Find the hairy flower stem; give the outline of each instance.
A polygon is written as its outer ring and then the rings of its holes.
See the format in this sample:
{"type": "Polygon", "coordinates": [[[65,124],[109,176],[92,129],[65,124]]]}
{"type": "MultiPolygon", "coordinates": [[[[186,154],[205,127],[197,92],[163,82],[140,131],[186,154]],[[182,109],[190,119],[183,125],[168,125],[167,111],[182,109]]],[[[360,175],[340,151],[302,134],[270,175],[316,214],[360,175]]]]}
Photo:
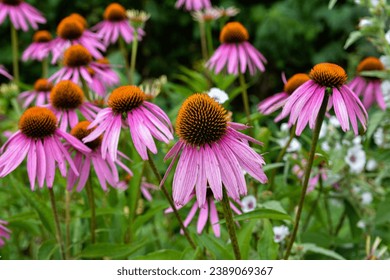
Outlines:
{"type": "Polygon", "coordinates": [[[199,21],[200,38],[201,42],[202,56],[205,61],[208,59],[209,55],[208,56],[207,45],[206,34],[205,27],[205,23],[203,21],[199,21]]]}
{"type": "Polygon", "coordinates": [[[135,28],[134,34],[134,38],[132,44],[131,61],[129,77],[129,81],[130,85],[134,84],[134,76],[136,63],[136,59],[138,47],[138,33],[136,29],[135,28]]]}
{"type": "Polygon", "coordinates": [[[125,71],[127,79],[130,85],[132,84],[132,78],[130,75],[130,67],[129,62],[128,53],[125,42],[123,39],[123,38],[120,37],[119,40],[119,44],[120,50],[124,59],[125,63],[125,71]]]}
{"type": "Polygon", "coordinates": [[[18,42],[18,38],[17,31],[13,25],[14,24],[10,24],[11,28],[11,39],[12,49],[13,67],[13,71],[14,81],[18,86],[20,81],[19,70],[19,55],[18,42]]]}
{"type": "MultiPolygon", "coordinates": [[[[175,204],[164,184],[161,184],[161,189],[164,195],[168,201],[173,211],[181,229],[183,232],[186,238],[190,244],[193,249],[196,249],[196,245],[186,229],[175,205],[175,204]]],[[[162,178],[157,169],[152,157],[152,155],[149,150],[148,153],[148,161],[153,172],[156,177],[156,178],[160,183],[162,180],[162,178]]]]}
{"type": "Polygon", "coordinates": [[[239,245],[237,238],[235,227],[235,223],[234,222],[231,208],[229,199],[225,188],[223,186],[223,193],[222,206],[226,223],[227,228],[229,235],[233,248],[234,253],[236,260],[241,260],[241,255],[239,245]]]}
{"type": "Polygon", "coordinates": [[[52,208],[55,224],[56,236],[57,242],[59,246],[60,256],[61,254],[62,259],[66,259],[63,241],[62,238],[61,230],[60,225],[59,218],[56,205],[54,193],[52,188],[48,188],[50,200],[52,208]]]}
{"type": "Polygon", "coordinates": [[[294,228],[287,247],[284,257],[285,261],[289,258],[293,244],[295,240],[298,231],[299,225],[300,220],[303,208],[307,190],[309,180],[314,159],[316,148],[321,128],[324,118],[326,112],[326,108],[328,103],[329,95],[331,94],[331,90],[327,89],[320,109],[317,118],[315,126],[312,137],[312,142],[308,161],[305,169],[304,180],[297,212],[294,225],[294,228]]]}
{"type": "Polygon", "coordinates": [[[49,63],[48,58],[44,58],[42,61],[42,78],[48,78],[48,73],[49,63]]]}
{"type": "MultiPolygon", "coordinates": [[[[295,125],[291,128],[290,132],[290,136],[287,142],[281,151],[280,151],[276,160],[275,163],[281,162],[289,147],[291,143],[294,138],[296,129],[296,125],[295,125]]],[[[274,181],[278,168],[274,168],[271,174],[269,181],[270,189],[268,190],[273,191],[274,189],[274,181]]]]}
{"type": "Polygon", "coordinates": [[[96,228],[96,211],[94,195],[94,190],[93,190],[90,177],[89,177],[86,184],[87,198],[88,196],[89,205],[91,212],[90,230],[91,232],[91,240],[92,244],[96,243],[96,232],[95,234],[96,228]]]}
{"type": "Polygon", "coordinates": [[[65,251],[66,259],[70,259],[70,246],[71,242],[70,231],[71,215],[70,210],[71,197],[71,193],[70,192],[66,190],[65,193],[65,207],[66,205],[65,214],[65,224],[66,228],[65,235],[65,251]]]}
{"type": "Polygon", "coordinates": [[[213,41],[211,25],[208,21],[208,23],[205,23],[206,31],[206,38],[207,40],[208,54],[210,58],[212,56],[214,52],[213,41]]]}
{"type": "MultiPolygon", "coordinates": [[[[242,92],[242,95],[245,112],[247,119],[248,125],[251,126],[252,126],[253,125],[251,119],[250,107],[249,102],[247,90],[247,84],[246,84],[244,75],[239,70],[239,80],[242,92]]],[[[254,135],[253,132],[252,127],[250,127],[249,130],[249,134],[253,139],[254,135]]]]}

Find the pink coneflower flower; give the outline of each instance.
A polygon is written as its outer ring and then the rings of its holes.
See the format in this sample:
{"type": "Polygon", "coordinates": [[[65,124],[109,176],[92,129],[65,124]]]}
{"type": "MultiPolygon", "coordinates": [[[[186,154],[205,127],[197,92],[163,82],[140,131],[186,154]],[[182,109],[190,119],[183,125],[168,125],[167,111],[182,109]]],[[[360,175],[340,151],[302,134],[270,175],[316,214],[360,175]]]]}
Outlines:
{"type": "Polygon", "coordinates": [[[49,80],[57,82],[61,80],[70,80],[77,84],[80,83],[80,77],[90,85],[93,81],[90,72],[87,70],[90,68],[96,73],[100,75],[102,79],[112,79],[111,74],[104,70],[104,65],[100,65],[99,63],[93,61],[91,55],[88,50],[84,46],[78,45],[72,45],[66,50],[64,54],[64,58],[63,62],[64,66],[50,77],[49,80]]]}
{"type": "Polygon", "coordinates": [[[34,89],[29,91],[22,92],[18,97],[20,100],[24,100],[23,107],[24,108],[26,108],[33,104],[33,103],[35,99],[35,103],[34,106],[41,106],[48,103],[50,93],[53,87],[53,85],[49,80],[45,79],[38,79],[34,84],[34,89]]]}
{"type": "Polygon", "coordinates": [[[17,30],[21,29],[26,32],[28,29],[28,24],[30,24],[33,29],[38,29],[38,23],[42,24],[46,23],[46,20],[39,11],[30,5],[26,3],[22,0],[0,0],[0,26],[8,15],[12,24],[17,30]]]}
{"type": "Polygon", "coordinates": [[[22,59],[23,61],[34,60],[41,61],[46,58],[49,54],[51,50],[51,42],[52,38],[51,34],[47,31],[46,30],[36,31],[33,37],[33,43],[29,45],[29,47],[23,52],[22,59]]]}
{"type": "Polygon", "coordinates": [[[182,7],[183,7],[188,11],[195,11],[207,8],[211,8],[211,4],[210,0],[178,0],[175,5],[176,8],[178,9],[182,7]]]}
{"type": "MultiPolygon", "coordinates": [[[[213,196],[212,192],[207,188],[207,195],[206,202],[203,206],[199,206],[198,201],[195,201],[183,223],[184,227],[188,227],[188,226],[194,218],[199,208],[199,212],[197,226],[197,233],[200,234],[202,233],[208,220],[213,230],[215,236],[218,238],[220,237],[220,227],[218,213],[213,196]]],[[[239,215],[243,213],[230,201],[230,206],[233,211],[234,212],[239,215]]],[[[186,200],[184,204],[187,204],[196,194],[191,194],[186,200]]],[[[172,213],[174,209],[168,208],[164,213],[172,213]]],[[[181,209],[183,206],[178,205],[176,209],[181,209]]]]}
{"type": "Polygon", "coordinates": [[[300,135],[305,127],[309,123],[310,129],[314,128],[318,114],[326,93],[328,95],[327,88],[331,88],[332,92],[329,97],[327,111],[333,107],[337,118],[339,120],[342,130],[346,131],[350,129],[350,121],[356,136],[358,133],[358,128],[357,117],[365,130],[368,117],[368,115],[363,105],[353,91],[345,84],[347,80],[347,75],[344,69],[335,64],[329,63],[321,63],[314,66],[309,75],[311,79],[299,87],[288,99],[283,109],[281,118],[283,118],[290,114],[288,125],[296,124],[296,135],[300,135]]]}
{"type": "Polygon", "coordinates": [[[206,64],[206,67],[218,74],[226,67],[228,74],[232,74],[245,73],[249,69],[250,74],[254,75],[258,69],[262,72],[266,71],[264,65],[267,61],[261,53],[248,42],[249,36],[248,32],[242,24],[238,22],[230,22],[224,26],[220,34],[220,40],[221,44],[206,64]]]}
{"type": "MultiPolygon", "coordinates": [[[[264,115],[269,115],[283,107],[286,102],[288,97],[300,86],[304,83],[311,79],[307,74],[299,73],[294,75],[285,83],[283,92],[277,93],[272,96],[267,98],[258,104],[258,111],[264,115]]],[[[275,122],[281,121],[281,113],[275,118],[275,122]]]]}
{"type": "Polygon", "coordinates": [[[216,20],[221,17],[221,13],[220,10],[212,7],[204,10],[197,10],[191,13],[192,16],[195,21],[200,22],[211,22],[216,20]]]}
{"type": "Polygon", "coordinates": [[[363,96],[363,104],[367,110],[376,102],[381,110],[386,110],[386,102],[385,102],[381,86],[382,82],[381,79],[372,77],[365,77],[359,76],[360,72],[367,71],[383,71],[385,68],[382,62],[378,58],[374,57],[368,57],[360,62],[357,68],[358,75],[349,83],[349,87],[360,96],[363,96]]]}
{"type": "MultiPolygon", "coordinates": [[[[147,181],[146,177],[142,177],[142,181],[140,186],[140,190],[143,197],[149,202],[153,200],[153,199],[152,195],[150,191],[155,191],[159,190],[158,186],[148,182],[147,181]]],[[[123,180],[118,183],[116,187],[117,188],[121,190],[125,190],[128,188],[130,180],[131,180],[132,176],[128,175],[126,175],[125,180],[123,180]]]]}
{"type": "Polygon", "coordinates": [[[0,220],[0,248],[4,246],[5,242],[4,239],[8,239],[10,238],[10,234],[11,232],[6,226],[8,223],[6,221],[0,220]]]}
{"type": "Polygon", "coordinates": [[[100,71],[98,73],[93,70],[93,68],[89,67],[87,69],[91,77],[92,81],[88,84],[89,88],[99,96],[104,98],[107,95],[109,86],[110,87],[116,86],[120,83],[120,79],[118,75],[111,67],[109,60],[105,58],[103,58],[96,61],[95,67],[97,67],[100,71]],[[103,76],[102,71],[104,74],[103,76]]]}
{"type": "Polygon", "coordinates": [[[176,131],[180,139],[167,154],[165,159],[173,158],[166,174],[168,174],[181,151],[182,152],[176,168],[173,183],[173,199],[177,205],[183,205],[195,188],[198,204],[201,208],[206,202],[207,185],[209,185],[216,200],[221,200],[223,195],[222,184],[226,187],[228,196],[237,201],[240,195],[246,195],[247,189],[243,170],[247,171],[251,176],[262,183],[267,183],[267,178],[261,167],[265,164],[262,156],[258,154],[248,145],[248,141],[259,144],[261,143],[252,138],[237,131],[248,127],[239,123],[228,122],[226,110],[217,102],[206,94],[193,94],[183,104],[178,114],[176,125],[176,131]]]}
{"type": "Polygon", "coordinates": [[[122,86],[113,91],[108,100],[108,104],[109,108],[104,109],[99,112],[95,120],[91,123],[90,128],[98,126],[90,135],[83,139],[84,142],[89,142],[94,140],[104,133],[101,149],[104,160],[107,154],[115,161],[117,157],[117,149],[123,118],[124,117],[125,124],[128,125],[135,148],[143,160],[147,160],[148,156],[147,149],[156,155],[157,149],[153,137],[160,141],[167,143],[173,138],[171,124],[167,115],[157,106],[152,103],[145,101],[146,95],[141,89],[135,86],[122,86]]]}
{"type": "MultiPolygon", "coordinates": [[[[315,172],[311,176],[308,183],[308,187],[306,193],[308,193],[312,192],[319,183],[320,179],[324,182],[328,179],[328,170],[325,168],[323,164],[320,164],[315,172]]],[[[305,166],[307,163],[306,159],[302,159],[302,165],[295,164],[292,169],[293,173],[300,179],[304,179],[304,170],[305,166]]],[[[336,188],[336,183],[335,186],[336,188]]]]}
{"type": "MultiPolygon", "coordinates": [[[[107,191],[107,183],[114,187],[118,186],[119,178],[117,167],[117,165],[121,167],[131,176],[134,175],[129,168],[128,168],[119,160],[114,161],[110,158],[103,159],[101,153],[100,147],[102,142],[102,138],[101,136],[93,141],[86,144],[92,151],[91,153],[85,153],[75,150],[74,163],[81,176],[79,177],[71,170],[69,171],[68,176],[67,189],[70,190],[77,184],[76,190],[79,192],[83,189],[90,175],[91,169],[91,164],[92,164],[101,186],[104,191],[107,191]]],[[[72,129],[71,134],[72,135],[81,141],[85,137],[89,135],[94,129],[87,129],[91,122],[87,121],[83,121],[79,123],[72,129]]],[[[120,152],[120,157],[128,158],[121,153],[120,152]]]]}
{"type": "Polygon", "coordinates": [[[13,80],[13,78],[7,71],[3,65],[0,65],[0,75],[1,75],[9,79],[9,80],[13,80]]]}
{"type": "Polygon", "coordinates": [[[117,3],[111,3],[106,7],[104,14],[104,20],[96,25],[92,29],[96,31],[98,35],[102,37],[105,45],[113,44],[118,41],[120,35],[126,43],[130,43],[133,39],[134,32],[134,28],[130,24],[128,20],[125,8],[121,5],[117,3]]]}
{"type": "Polygon", "coordinates": [[[77,174],[79,174],[69,154],[60,139],[63,139],[78,150],[87,153],[91,150],[77,139],[63,131],[57,129],[57,120],[53,112],[46,108],[38,107],[32,107],[24,112],[19,121],[19,130],[11,136],[1,149],[2,154],[0,157],[0,177],[4,177],[10,173],[20,165],[27,155],[27,170],[31,188],[34,191],[36,179],[41,189],[46,181],[47,188],[52,188],[56,171],[55,166],[57,162],[62,177],[65,177],[67,172],[66,163],[67,161],[71,169],[77,174]]]}
{"type": "Polygon", "coordinates": [[[83,90],[77,85],[71,81],[67,80],[63,80],[56,84],[51,91],[50,96],[50,103],[48,108],[52,110],[56,116],[59,122],[59,126],[62,131],[67,131],[68,127],[72,128],[76,126],[79,121],[78,115],[76,110],[80,111],[83,116],[88,120],[91,121],[95,119],[97,113],[100,109],[94,105],[90,103],[85,101],[83,90]]]}
{"type": "Polygon", "coordinates": [[[72,45],[81,45],[86,48],[89,52],[94,58],[99,59],[103,57],[101,53],[105,51],[106,49],[105,45],[100,41],[100,36],[86,29],[85,23],[80,20],[83,19],[80,15],[73,15],[65,18],[60,22],[57,28],[57,35],[59,36],[52,41],[52,55],[53,53],[52,63],[56,63],[65,50],[72,45]]]}

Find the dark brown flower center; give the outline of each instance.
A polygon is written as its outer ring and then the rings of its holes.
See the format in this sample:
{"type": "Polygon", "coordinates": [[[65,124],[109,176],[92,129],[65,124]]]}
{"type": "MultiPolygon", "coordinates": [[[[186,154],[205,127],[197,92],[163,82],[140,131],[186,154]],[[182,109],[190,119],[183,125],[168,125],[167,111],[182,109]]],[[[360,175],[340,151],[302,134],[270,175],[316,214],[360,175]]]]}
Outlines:
{"type": "Polygon", "coordinates": [[[37,107],[33,107],[26,110],[21,117],[19,121],[19,128],[22,133],[28,137],[33,138],[42,138],[53,135],[57,127],[57,119],[52,111],[46,108],[37,107]]]}
{"type": "Polygon", "coordinates": [[[129,86],[122,86],[114,90],[110,96],[108,100],[108,106],[112,108],[113,112],[118,113],[125,113],[130,111],[142,105],[146,98],[145,94],[140,88],[136,86],[131,85],[129,86]]]}
{"type": "Polygon", "coordinates": [[[35,34],[33,36],[33,41],[36,42],[42,43],[51,41],[52,40],[52,36],[51,35],[48,31],[44,30],[42,30],[35,32],[35,34]]]}
{"type": "MultiPolygon", "coordinates": [[[[79,122],[71,131],[71,135],[72,135],[81,141],[82,141],[82,139],[86,137],[91,133],[93,132],[95,128],[89,129],[88,128],[91,122],[87,121],[81,121],[83,122],[79,122]]],[[[98,138],[90,142],[85,143],[85,145],[89,147],[90,149],[94,150],[99,147],[102,141],[102,136],[101,134],[98,138]]]]}
{"type": "Polygon", "coordinates": [[[284,86],[284,92],[288,93],[290,95],[300,86],[307,81],[311,79],[310,78],[307,74],[302,73],[298,73],[298,74],[293,75],[287,82],[284,86]]]}
{"type": "Polygon", "coordinates": [[[225,109],[217,102],[206,94],[195,93],[186,99],[179,111],[176,124],[176,132],[183,141],[192,146],[202,146],[206,144],[210,144],[219,140],[225,135],[227,128],[227,114],[225,109]]]}
{"type": "Polygon", "coordinates": [[[55,85],[50,94],[50,101],[53,106],[57,109],[61,110],[74,109],[78,108],[83,102],[84,96],[82,89],[77,85],[71,81],[67,80],[64,80],[55,85]]]}
{"type": "Polygon", "coordinates": [[[53,84],[47,79],[38,79],[34,84],[34,90],[38,92],[50,92],[52,90],[53,86],[53,84]]]}
{"type": "Polygon", "coordinates": [[[61,21],[57,27],[57,32],[58,36],[64,39],[69,40],[73,40],[77,39],[81,37],[84,31],[84,26],[80,23],[78,19],[73,16],[70,16],[65,18],[61,21]]]}
{"type": "Polygon", "coordinates": [[[314,66],[310,72],[309,76],[313,81],[322,86],[333,88],[338,88],[345,84],[348,78],[346,73],[344,69],[336,64],[328,63],[321,63],[314,66]]]}
{"type": "Polygon", "coordinates": [[[383,64],[378,58],[374,57],[368,57],[366,58],[360,62],[357,68],[357,72],[359,73],[363,71],[376,71],[374,70],[380,71],[385,69],[384,65],[383,64]]]}
{"type": "Polygon", "coordinates": [[[222,30],[220,34],[220,39],[221,43],[241,43],[248,40],[249,38],[249,34],[247,30],[241,23],[237,22],[230,22],[225,25],[222,30]]]}
{"type": "Polygon", "coordinates": [[[91,61],[92,61],[92,57],[89,51],[84,47],[80,45],[72,45],[65,51],[64,56],[64,65],[68,66],[69,67],[73,67],[88,66],[91,61]]]}
{"type": "Polygon", "coordinates": [[[127,18],[125,8],[121,5],[117,3],[113,3],[108,6],[107,7],[104,13],[104,19],[107,19],[105,20],[116,22],[124,20],[127,18]]]}

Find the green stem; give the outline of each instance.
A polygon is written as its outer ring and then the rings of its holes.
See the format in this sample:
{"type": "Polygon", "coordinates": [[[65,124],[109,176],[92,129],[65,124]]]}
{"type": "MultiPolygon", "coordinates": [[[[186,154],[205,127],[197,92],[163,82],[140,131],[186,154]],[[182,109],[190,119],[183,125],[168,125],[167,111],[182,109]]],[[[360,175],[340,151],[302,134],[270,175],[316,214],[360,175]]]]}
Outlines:
{"type": "Polygon", "coordinates": [[[96,211],[95,206],[94,191],[91,182],[90,177],[87,181],[86,186],[86,188],[88,199],[91,212],[90,231],[91,231],[91,241],[93,245],[96,241],[96,232],[95,234],[96,228],[96,211]]]}
{"type": "Polygon", "coordinates": [[[346,217],[347,217],[347,211],[345,207],[344,210],[338,223],[335,230],[334,235],[336,238],[338,234],[341,229],[346,217]]]}
{"type": "Polygon", "coordinates": [[[225,219],[227,228],[233,248],[234,253],[236,260],[241,260],[241,255],[239,245],[237,238],[235,227],[235,223],[234,222],[231,208],[229,199],[225,188],[223,186],[223,194],[222,205],[225,219]]]}
{"type": "Polygon", "coordinates": [[[66,259],[64,247],[62,237],[59,219],[59,216],[57,210],[54,193],[52,188],[48,188],[49,192],[49,195],[53,213],[55,224],[56,235],[57,243],[58,243],[61,257],[65,260],[66,259]]]}
{"type": "MultiPolygon", "coordinates": [[[[295,125],[291,128],[290,132],[290,136],[287,142],[281,151],[280,151],[276,160],[275,163],[281,162],[289,147],[291,143],[294,138],[296,129],[296,125],[295,125]]],[[[270,191],[273,191],[274,187],[274,181],[276,174],[276,170],[277,172],[278,168],[274,168],[269,179],[270,191]]]]}
{"type": "Polygon", "coordinates": [[[212,56],[214,52],[213,41],[211,25],[208,21],[206,24],[205,22],[206,30],[206,34],[208,50],[208,54],[210,57],[212,56]]]}
{"type": "Polygon", "coordinates": [[[91,92],[89,89],[89,88],[85,80],[83,79],[85,78],[80,77],[82,84],[82,90],[83,88],[84,96],[90,101],[94,100],[93,99],[91,92]]]}
{"type": "Polygon", "coordinates": [[[70,227],[71,219],[70,208],[71,198],[71,194],[69,191],[65,191],[65,200],[66,208],[65,215],[66,236],[65,241],[66,249],[65,251],[66,259],[70,259],[70,243],[71,245],[70,236],[70,227]]]}
{"type": "Polygon", "coordinates": [[[296,237],[303,208],[307,189],[311,171],[314,160],[315,153],[318,140],[321,128],[324,118],[326,112],[326,108],[328,103],[329,96],[331,93],[327,89],[320,109],[317,118],[315,126],[312,137],[312,142],[308,161],[305,169],[304,180],[297,212],[295,220],[294,227],[291,237],[284,256],[284,259],[288,259],[290,255],[292,247],[296,237]]]}
{"type": "Polygon", "coordinates": [[[10,24],[11,28],[11,40],[12,48],[13,66],[13,70],[14,82],[18,85],[20,81],[19,70],[19,57],[18,42],[18,38],[17,31],[13,25],[14,24],[10,24]]]}
{"type": "Polygon", "coordinates": [[[123,57],[125,61],[125,71],[127,79],[130,85],[131,83],[132,85],[132,80],[130,74],[130,68],[128,54],[127,48],[124,40],[120,36],[119,41],[119,46],[122,53],[123,57]]]}
{"type": "MultiPolygon", "coordinates": [[[[329,234],[332,235],[333,231],[333,223],[329,206],[328,200],[328,196],[329,195],[325,194],[324,201],[325,209],[327,217],[329,228],[329,234]]],[[[323,192],[323,183],[321,175],[321,173],[319,179],[320,190],[323,192]]]]}
{"type": "Polygon", "coordinates": [[[48,73],[49,63],[48,58],[44,58],[42,61],[42,78],[48,78],[48,73]]]}
{"type": "Polygon", "coordinates": [[[319,203],[320,198],[322,194],[322,188],[320,188],[317,196],[315,201],[312,206],[308,215],[307,216],[306,220],[302,228],[304,233],[306,231],[311,219],[312,215],[314,214],[317,207],[319,203]]]}
{"type": "MultiPolygon", "coordinates": [[[[239,80],[242,92],[242,95],[244,107],[247,119],[248,124],[251,126],[252,126],[251,116],[250,109],[249,100],[247,91],[247,87],[243,73],[242,74],[240,70],[239,73],[239,80]]],[[[249,130],[249,134],[252,138],[253,136],[253,132],[251,127],[249,130]]]]}
{"type": "Polygon", "coordinates": [[[129,82],[130,84],[134,84],[134,75],[135,71],[136,61],[138,46],[138,34],[135,28],[134,34],[134,38],[132,44],[131,61],[129,78],[129,82]]]}
{"type": "MultiPolygon", "coordinates": [[[[196,249],[196,245],[192,239],[183,223],[183,222],[173,201],[164,184],[161,184],[161,189],[164,195],[168,201],[173,211],[181,229],[183,232],[186,238],[190,244],[193,249],[196,249]]],[[[148,149],[148,161],[153,172],[159,182],[161,182],[162,178],[158,171],[156,166],[153,160],[152,155],[148,149]]]]}
{"type": "Polygon", "coordinates": [[[200,35],[201,44],[202,56],[205,61],[209,60],[208,59],[207,44],[205,28],[205,23],[203,21],[199,21],[199,25],[200,35]]]}

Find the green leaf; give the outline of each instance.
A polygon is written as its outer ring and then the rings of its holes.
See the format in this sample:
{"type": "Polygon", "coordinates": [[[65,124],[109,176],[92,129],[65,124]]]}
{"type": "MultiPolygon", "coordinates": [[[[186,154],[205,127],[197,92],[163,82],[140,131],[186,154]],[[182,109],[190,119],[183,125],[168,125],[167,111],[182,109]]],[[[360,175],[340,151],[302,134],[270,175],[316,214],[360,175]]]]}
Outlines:
{"type": "MultiPolygon", "coordinates": [[[[97,208],[96,211],[96,216],[100,216],[109,215],[119,214],[124,213],[119,210],[120,209],[110,208],[97,208]]],[[[80,218],[90,218],[91,216],[91,211],[90,209],[84,212],[84,213],[80,215],[80,218]]]]}
{"type": "Polygon", "coordinates": [[[359,39],[363,36],[361,32],[359,31],[354,31],[352,32],[351,32],[344,46],[344,49],[346,49],[359,39]]]}
{"type": "Polygon", "coordinates": [[[337,2],[337,0],[330,0],[328,6],[328,8],[329,10],[333,9],[333,8],[337,2]]]}
{"type": "Polygon", "coordinates": [[[182,252],[176,250],[164,249],[162,250],[156,251],[143,256],[136,257],[135,260],[177,260],[181,259],[182,252]]]}
{"type": "Polygon", "coordinates": [[[140,228],[156,215],[156,213],[161,211],[166,208],[167,208],[167,205],[165,203],[158,205],[153,208],[150,209],[142,215],[137,217],[135,221],[133,226],[135,229],[139,229],[140,228]]]}
{"type": "Polygon", "coordinates": [[[385,200],[380,203],[379,202],[377,213],[375,219],[375,223],[376,225],[380,225],[390,221],[390,195],[388,195],[385,200]]]}
{"type": "Polygon", "coordinates": [[[256,224],[256,221],[251,221],[251,222],[244,224],[239,231],[237,236],[240,247],[242,259],[248,259],[249,255],[250,247],[250,243],[252,239],[251,237],[252,237],[253,230],[256,224]]]}
{"type": "Polygon", "coordinates": [[[270,163],[272,164],[267,164],[263,167],[263,171],[268,171],[274,169],[278,169],[276,168],[282,167],[286,164],[282,163],[270,163]]]}
{"type": "Polygon", "coordinates": [[[48,240],[41,245],[38,252],[38,257],[36,257],[40,260],[50,260],[54,253],[57,251],[59,252],[58,244],[57,244],[56,240],[48,240]]]}
{"type": "Polygon", "coordinates": [[[367,131],[367,139],[371,139],[371,138],[375,131],[383,120],[384,117],[386,112],[380,111],[375,111],[374,113],[369,116],[369,119],[367,131]]]}
{"type": "Polygon", "coordinates": [[[303,252],[305,253],[307,252],[311,252],[319,254],[339,260],[345,260],[345,258],[333,251],[320,247],[319,247],[314,244],[308,243],[300,244],[303,248],[303,252]]]}
{"type": "MultiPolygon", "coordinates": [[[[253,211],[239,215],[234,216],[233,218],[235,221],[239,221],[255,219],[261,219],[282,220],[287,220],[291,221],[292,219],[288,214],[272,209],[268,209],[260,208],[262,209],[257,209],[253,211]]],[[[226,222],[225,220],[221,220],[220,222],[221,224],[226,222]]]]}
{"type": "Polygon", "coordinates": [[[263,223],[263,231],[261,232],[261,236],[259,241],[258,244],[257,251],[261,260],[273,260],[277,259],[278,254],[279,244],[275,242],[274,241],[274,234],[272,225],[270,221],[268,220],[264,220],[263,223]]]}
{"type": "Polygon", "coordinates": [[[142,242],[136,245],[132,244],[121,244],[103,243],[99,243],[87,246],[82,252],[81,255],[82,258],[92,259],[105,257],[110,258],[123,258],[128,256],[144,246],[146,242],[142,242]]]}
{"type": "Polygon", "coordinates": [[[234,259],[232,253],[231,255],[232,250],[231,245],[227,246],[226,244],[222,244],[222,241],[212,236],[205,234],[201,234],[203,235],[198,236],[198,238],[205,248],[211,253],[215,255],[216,259],[225,260],[232,260],[234,259]]]}
{"type": "Polygon", "coordinates": [[[386,79],[390,79],[390,72],[386,71],[372,70],[368,71],[363,71],[359,73],[359,75],[367,77],[371,77],[378,78],[386,80],[386,79]]]}

